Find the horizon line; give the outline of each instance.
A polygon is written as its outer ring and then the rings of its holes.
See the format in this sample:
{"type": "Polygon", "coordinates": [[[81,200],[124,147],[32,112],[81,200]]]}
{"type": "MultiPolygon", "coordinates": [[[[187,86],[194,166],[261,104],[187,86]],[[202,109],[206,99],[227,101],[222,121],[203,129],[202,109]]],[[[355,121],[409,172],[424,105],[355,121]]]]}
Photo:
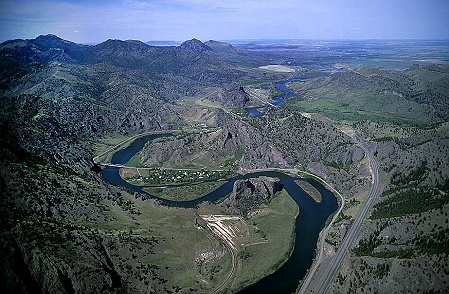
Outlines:
{"type": "Polygon", "coordinates": [[[78,42],[72,41],[68,39],[63,38],[55,34],[50,33],[46,34],[42,34],[38,35],[34,38],[21,38],[5,39],[0,41],[0,44],[10,41],[21,40],[33,40],[43,36],[54,36],[60,39],[81,45],[97,45],[105,42],[109,40],[124,41],[122,42],[131,41],[138,41],[147,44],[152,42],[159,43],[168,43],[181,44],[186,41],[194,39],[200,40],[202,42],[212,41],[231,42],[240,42],[247,41],[251,42],[272,41],[311,41],[320,42],[329,41],[327,42],[336,41],[341,41],[339,42],[350,41],[406,41],[448,41],[449,43],[449,38],[384,38],[337,38],[242,38],[234,39],[230,38],[222,39],[209,39],[206,41],[196,37],[190,38],[183,40],[170,40],[158,39],[148,40],[144,41],[139,39],[127,39],[107,38],[102,41],[92,42],[78,42]]]}

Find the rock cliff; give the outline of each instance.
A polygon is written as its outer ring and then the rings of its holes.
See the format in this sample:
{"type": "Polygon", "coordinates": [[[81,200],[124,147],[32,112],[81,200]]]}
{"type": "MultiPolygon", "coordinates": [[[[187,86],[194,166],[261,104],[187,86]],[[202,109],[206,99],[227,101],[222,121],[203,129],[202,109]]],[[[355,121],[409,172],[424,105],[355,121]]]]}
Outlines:
{"type": "Polygon", "coordinates": [[[282,190],[282,185],[280,179],[261,176],[258,178],[252,178],[243,180],[239,180],[234,183],[233,191],[229,198],[224,203],[230,212],[244,216],[246,216],[251,209],[257,208],[260,204],[270,202],[274,195],[278,192],[282,190]]]}

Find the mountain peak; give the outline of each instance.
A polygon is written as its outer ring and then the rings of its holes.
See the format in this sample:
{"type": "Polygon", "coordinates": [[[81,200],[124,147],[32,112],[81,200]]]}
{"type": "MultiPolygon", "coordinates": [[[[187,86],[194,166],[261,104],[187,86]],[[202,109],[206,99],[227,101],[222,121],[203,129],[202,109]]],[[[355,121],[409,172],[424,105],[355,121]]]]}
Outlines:
{"type": "Polygon", "coordinates": [[[37,37],[33,40],[30,41],[33,41],[34,43],[45,44],[49,44],[53,43],[58,44],[75,44],[75,43],[63,39],[53,34],[48,34],[46,35],[41,35],[37,37]]]}
{"type": "Polygon", "coordinates": [[[30,42],[35,45],[38,46],[39,50],[47,51],[53,48],[58,48],[64,50],[76,50],[82,46],[70,41],[65,40],[55,35],[51,34],[46,34],[48,35],[41,35],[29,41],[30,42]]]}
{"type": "Polygon", "coordinates": [[[39,40],[48,39],[59,40],[64,40],[56,35],[52,34],[47,34],[45,35],[40,35],[34,39],[39,40]]]}
{"type": "Polygon", "coordinates": [[[197,39],[192,39],[182,43],[179,47],[183,49],[191,51],[197,53],[202,53],[206,51],[210,51],[214,50],[199,40],[197,39]]]}

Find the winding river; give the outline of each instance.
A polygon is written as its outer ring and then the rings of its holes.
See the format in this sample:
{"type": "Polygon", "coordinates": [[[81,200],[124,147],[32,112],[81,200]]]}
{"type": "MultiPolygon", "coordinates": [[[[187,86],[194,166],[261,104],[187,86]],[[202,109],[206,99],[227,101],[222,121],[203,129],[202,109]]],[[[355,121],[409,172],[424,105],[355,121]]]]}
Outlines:
{"type": "MultiPolygon", "coordinates": [[[[295,243],[293,251],[289,259],[275,272],[241,291],[241,293],[290,293],[295,292],[300,280],[304,278],[312,263],[319,233],[324,227],[326,219],[336,210],[338,206],[336,197],[329,191],[324,188],[319,182],[308,179],[302,179],[290,176],[280,172],[268,171],[236,176],[228,179],[218,188],[214,191],[200,198],[190,201],[179,202],[167,200],[151,195],[143,190],[144,187],[133,185],[123,180],[120,176],[118,168],[107,167],[102,172],[102,178],[114,185],[123,187],[129,190],[143,194],[150,198],[158,199],[163,203],[167,205],[181,207],[194,207],[204,201],[209,201],[214,202],[227,196],[232,190],[234,182],[238,180],[261,176],[279,177],[285,189],[299,207],[300,212],[296,219],[295,238],[295,243]],[[322,196],[322,203],[317,203],[296,184],[294,180],[304,180],[309,182],[319,190],[322,196]]],[[[148,135],[137,139],[126,148],[115,153],[112,158],[111,162],[117,164],[124,164],[130,160],[144,145],[148,141],[163,136],[170,136],[171,134],[162,134],[148,135]]]]}
{"type": "MultiPolygon", "coordinates": [[[[271,98],[271,103],[276,106],[283,104],[288,97],[294,94],[286,85],[286,83],[297,81],[303,81],[314,78],[331,75],[332,71],[343,71],[343,69],[333,67],[324,65],[315,65],[322,70],[318,71],[314,71],[300,77],[297,77],[286,80],[279,81],[275,83],[275,87],[284,92],[283,94],[271,98]]],[[[264,110],[270,107],[269,105],[263,105],[259,106],[246,108],[247,113],[247,117],[253,116],[257,116],[262,115],[264,110]]]]}

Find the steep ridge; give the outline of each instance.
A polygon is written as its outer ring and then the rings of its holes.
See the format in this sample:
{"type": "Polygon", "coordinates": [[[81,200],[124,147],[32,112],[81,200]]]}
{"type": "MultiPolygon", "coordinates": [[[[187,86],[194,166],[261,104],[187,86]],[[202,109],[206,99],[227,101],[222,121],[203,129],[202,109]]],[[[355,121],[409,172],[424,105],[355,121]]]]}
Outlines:
{"type": "Polygon", "coordinates": [[[209,51],[210,51],[214,50],[207,45],[201,42],[200,40],[196,39],[192,39],[182,43],[179,47],[179,48],[196,53],[201,53],[209,51]]]}

